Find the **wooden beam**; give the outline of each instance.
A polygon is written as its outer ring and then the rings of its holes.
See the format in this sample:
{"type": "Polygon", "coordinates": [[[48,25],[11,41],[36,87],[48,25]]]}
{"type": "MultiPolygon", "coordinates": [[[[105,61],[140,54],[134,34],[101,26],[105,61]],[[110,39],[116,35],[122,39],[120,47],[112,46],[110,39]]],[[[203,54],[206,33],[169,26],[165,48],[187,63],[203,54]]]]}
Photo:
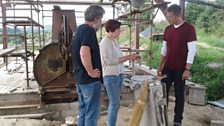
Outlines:
{"type": "Polygon", "coordinates": [[[15,50],[17,49],[15,48],[8,48],[6,49],[0,50],[0,57],[4,55],[8,54],[14,51],[15,50]]]}

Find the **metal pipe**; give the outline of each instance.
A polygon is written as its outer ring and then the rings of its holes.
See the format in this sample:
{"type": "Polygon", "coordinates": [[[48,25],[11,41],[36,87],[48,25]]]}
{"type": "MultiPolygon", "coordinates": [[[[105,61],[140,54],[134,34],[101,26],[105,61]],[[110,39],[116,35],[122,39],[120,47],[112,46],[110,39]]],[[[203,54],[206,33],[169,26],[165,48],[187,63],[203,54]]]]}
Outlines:
{"type": "MultiPolygon", "coordinates": [[[[6,35],[7,33],[7,27],[5,21],[6,23],[6,8],[2,2],[2,0],[1,1],[2,15],[2,20],[3,24],[2,22],[3,27],[2,25],[3,31],[3,35],[6,35]]],[[[7,37],[2,37],[3,45],[3,49],[6,49],[8,46],[7,41],[8,41],[7,37]]],[[[5,66],[6,64],[6,69],[8,69],[8,59],[6,56],[4,59],[5,66]]]]}
{"type": "Polygon", "coordinates": [[[115,19],[115,3],[112,4],[113,12],[113,19],[115,19]]]}
{"type": "Polygon", "coordinates": [[[34,63],[34,57],[35,59],[34,54],[35,54],[34,51],[34,32],[33,25],[34,27],[33,22],[33,10],[32,5],[30,5],[31,11],[31,19],[30,17],[31,21],[31,34],[32,46],[32,50],[33,56],[32,54],[33,61],[34,63]]]}
{"type": "MultiPolygon", "coordinates": [[[[40,26],[38,26],[38,30],[39,44],[40,49],[41,47],[41,39],[40,30],[40,26]]],[[[40,14],[40,11],[37,11],[38,15],[38,24],[40,24],[40,16],[39,18],[40,14]]],[[[39,5],[37,5],[37,9],[39,10],[39,5]]],[[[38,1],[39,1],[40,0],[38,0],[38,1]]]]}
{"type": "MultiPolygon", "coordinates": [[[[13,4],[13,16],[15,17],[15,6],[17,5],[13,4]]],[[[16,49],[18,45],[16,37],[15,36],[14,40],[16,45],[15,44],[16,49]]],[[[14,35],[16,36],[16,28],[17,28],[15,24],[14,26],[14,35]]],[[[18,58],[16,56],[16,64],[18,64],[18,58]]],[[[15,22],[15,18],[14,19],[15,22]]]]}
{"type": "MultiPolygon", "coordinates": [[[[14,8],[16,9],[10,8],[6,8],[7,11],[13,11],[14,10],[19,11],[30,10],[30,8],[14,8]]],[[[74,10],[76,14],[77,13],[84,13],[84,11],[78,11],[74,10]]],[[[51,13],[52,9],[50,10],[43,10],[37,9],[40,11],[50,11],[51,13]]],[[[72,8],[71,10],[73,10],[72,8]]],[[[40,5],[39,4],[39,6],[40,6],[40,5]]]]}
{"type": "Polygon", "coordinates": [[[26,19],[24,18],[29,19],[29,17],[21,16],[15,16],[17,17],[13,16],[0,16],[0,18],[19,18],[17,19],[22,18],[23,18],[26,19]]]}
{"type": "MultiPolygon", "coordinates": [[[[52,5],[84,5],[84,6],[92,4],[100,4],[98,3],[100,2],[88,1],[80,1],[82,0],[76,1],[56,1],[52,0],[50,1],[39,1],[39,4],[44,5],[44,4],[47,5],[45,4],[52,5]]],[[[18,5],[30,5],[30,3],[22,2],[12,2],[18,5]]],[[[101,2],[103,3],[99,3],[102,5],[106,6],[110,6],[113,4],[110,2],[101,2]]],[[[32,3],[33,5],[37,5],[37,1],[32,1],[32,3]]],[[[123,4],[126,2],[116,2],[119,4],[123,4]]]]}
{"type": "Polygon", "coordinates": [[[26,30],[26,26],[24,26],[24,38],[25,52],[25,57],[26,71],[26,76],[27,84],[27,88],[30,88],[29,83],[29,77],[28,64],[28,58],[27,51],[28,53],[27,48],[27,37],[26,30]]]}
{"type": "MultiPolygon", "coordinates": [[[[167,5],[162,6],[164,7],[159,7],[162,12],[166,18],[166,13],[167,5]]],[[[163,3],[165,1],[163,0],[154,0],[156,2],[154,3],[160,4],[158,3],[163,3]]]]}
{"type": "MultiPolygon", "coordinates": [[[[14,22],[15,20],[15,4],[13,4],[13,10],[14,22]]],[[[16,26],[14,24],[14,33],[16,36],[16,26]]],[[[14,41],[16,42],[16,46],[17,48],[17,43],[16,38],[15,36],[14,41]]],[[[17,59],[16,57],[16,61],[17,63],[17,59]]]]}
{"type": "Polygon", "coordinates": [[[139,41],[140,37],[139,39],[140,25],[140,19],[139,21],[140,17],[140,14],[136,14],[136,19],[135,23],[136,31],[136,49],[139,49],[139,41]]]}
{"type": "Polygon", "coordinates": [[[44,28],[45,30],[44,23],[44,15],[43,11],[44,13],[43,9],[43,5],[42,7],[42,23],[43,29],[42,27],[43,34],[42,32],[43,40],[43,46],[45,46],[45,31],[44,28]]]}
{"type": "Polygon", "coordinates": [[[181,15],[184,20],[185,18],[185,0],[179,0],[179,2],[181,9],[181,15]]]}
{"type": "MultiPolygon", "coordinates": [[[[152,50],[153,36],[153,25],[152,27],[153,21],[153,12],[152,11],[154,10],[150,10],[151,12],[150,19],[151,17],[152,24],[149,26],[151,26],[150,33],[150,48],[149,52],[150,58],[150,63],[149,61],[150,65],[149,63],[149,68],[152,69],[152,50]]],[[[153,6],[153,1],[151,3],[153,6]]]]}

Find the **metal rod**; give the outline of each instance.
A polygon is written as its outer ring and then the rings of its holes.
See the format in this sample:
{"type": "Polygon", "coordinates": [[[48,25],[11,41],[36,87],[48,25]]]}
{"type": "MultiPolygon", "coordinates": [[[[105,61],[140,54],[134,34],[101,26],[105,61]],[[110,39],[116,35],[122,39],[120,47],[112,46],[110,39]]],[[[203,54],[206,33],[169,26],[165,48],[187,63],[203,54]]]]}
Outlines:
{"type": "Polygon", "coordinates": [[[136,49],[139,49],[139,41],[140,37],[139,39],[140,26],[140,22],[139,17],[140,19],[140,14],[136,14],[136,19],[135,23],[136,31],[136,49]]]}
{"type": "MultiPolygon", "coordinates": [[[[3,27],[2,25],[3,29],[3,35],[6,35],[7,33],[7,27],[5,21],[6,23],[6,6],[5,8],[2,2],[2,0],[1,1],[2,8],[1,6],[2,10],[2,18],[3,16],[2,20],[3,24],[2,22],[3,27]]],[[[7,37],[3,37],[2,39],[3,43],[3,49],[9,48],[8,47],[8,41],[7,37]]],[[[5,66],[6,64],[6,69],[8,69],[8,59],[6,56],[4,59],[5,66]]]]}
{"type": "MultiPolygon", "coordinates": [[[[166,14],[167,4],[166,5],[159,7],[162,12],[166,18],[166,14]]],[[[155,3],[159,4],[160,3],[164,3],[164,0],[154,0],[155,2],[155,3]]]]}
{"type": "Polygon", "coordinates": [[[0,18],[24,18],[28,19],[30,17],[20,16],[15,16],[17,17],[13,16],[0,16],[0,18]]]}
{"type": "Polygon", "coordinates": [[[113,14],[113,19],[115,19],[115,3],[112,4],[113,14]]]}
{"type": "Polygon", "coordinates": [[[34,27],[33,22],[33,9],[32,5],[30,5],[31,11],[31,31],[32,35],[31,33],[32,46],[32,50],[33,56],[32,54],[33,61],[34,63],[34,57],[35,59],[34,54],[35,54],[34,51],[34,32],[33,25],[34,27]]]}
{"type": "Polygon", "coordinates": [[[45,17],[54,17],[52,16],[42,16],[45,17]]]}
{"type": "Polygon", "coordinates": [[[28,61],[27,48],[27,41],[26,37],[27,39],[26,35],[27,37],[26,30],[26,26],[24,26],[24,38],[25,52],[25,57],[26,71],[26,76],[27,84],[27,88],[30,88],[29,83],[29,76],[28,65],[28,61]]]}
{"type": "MultiPolygon", "coordinates": [[[[15,38],[14,36],[15,46],[17,49],[18,43],[16,37],[15,38]]],[[[13,4],[13,16],[15,17],[15,6],[17,5],[13,4]]],[[[17,28],[14,24],[14,35],[16,36],[16,30],[17,28]]],[[[18,58],[16,56],[16,64],[18,64],[18,58]]],[[[15,18],[14,19],[15,22],[15,18]]]]}
{"type": "Polygon", "coordinates": [[[185,16],[185,0],[179,0],[179,2],[181,9],[181,15],[184,20],[185,16]]]}
{"type": "Polygon", "coordinates": [[[43,37],[42,36],[43,40],[43,46],[45,46],[45,33],[44,20],[44,16],[43,5],[42,8],[42,27],[43,25],[42,31],[43,31],[42,35],[43,37]]]}
{"type": "MultiPolygon", "coordinates": [[[[153,32],[153,28],[151,24],[150,26],[151,27],[150,32],[150,49],[149,54],[150,52],[149,56],[150,54],[150,63],[149,61],[150,65],[149,63],[149,68],[152,69],[152,48],[153,36],[152,38],[153,34],[152,36],[153,32]]],[[[150,17],[153,25],[153,10],[150,10],[151,14],[150,17]]],[[[152,6],[153,4],[153,0],[151,2],[152,6]]]]}
{"type": "MultiPolygon", "coordinates": [[[[111,6],[112,4],[112,2],[104,2],[100,3],[95,1],[96,2],[92,1],[80,1],[82,0],[76,1],[58,1],[52,0],[50,1],[39,1],[39,4],[44,5],[44,4],[47,5],[45,4],[52,5],[84,5],[84,6],[92,4],[100,4],[106,6],[111,6]]],[[[18,5],[29,5],[32,3],[18,2],[12,2],[18,5]]],[[[37,1],[32,1],[32,2],[33,5],[37,5],[38,4],[37,1]]],[[[117,4],[123,4],[126,2],[117,2],[117,4]]]]}
{"type": "MultiPolygon", "coordinates": [[[[40,31],[40,27],[38,25],[38,30],[39,44],[40,49],[41,47],[41,38],[40,31]]],[[[40,24],[40,11],[36,12],[38,13],[38,24],[40,24]]],[[[39,5],[38,3],[37,8],[39,11],[39,5]]],[[[38,0],[38,1],[39,1],[40,0],[38,0]]]]}
{"type": "MultiPolygon", "coordinates": [[[[14,22],[15,20],[15,4],[13,4],[13,10],[14,22]]],[[[16,26],[14,26],[14,33],[16,36],[16,26]]],[[[16,40],[16,48],[17,46],[17,42],[15,37],[14,40],[15,42],[16,40]]]]}
{"type": "MultiPolygon", "coordinates": [[[[13,11],[14,10],[19,11],[30,10],[30,8],[14,8],[16,9],[10,8],[6,8],[7,11],[13,11]]],[[[72,10],[76,12],[74,13],[84,13],[84,11],[79,11],[71,9],[72,10]]],[[[52,12],[52,8],[51,10],[43,10],[37,9],[40,11],[48,11],[52,12]]],[[[40,5],[39,4],[39,6],[40,6],[40,5]]]]}

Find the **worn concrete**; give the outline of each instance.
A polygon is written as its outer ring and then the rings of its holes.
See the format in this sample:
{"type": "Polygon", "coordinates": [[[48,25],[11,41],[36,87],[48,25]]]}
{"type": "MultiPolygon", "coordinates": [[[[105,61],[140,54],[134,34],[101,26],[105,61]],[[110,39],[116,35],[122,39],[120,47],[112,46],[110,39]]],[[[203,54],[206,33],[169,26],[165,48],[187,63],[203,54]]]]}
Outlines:
{"type": "Polygon", "coordinates": [[[212,120],[211,122],[211,126],[224,126],[224,120],[212,120]]]}

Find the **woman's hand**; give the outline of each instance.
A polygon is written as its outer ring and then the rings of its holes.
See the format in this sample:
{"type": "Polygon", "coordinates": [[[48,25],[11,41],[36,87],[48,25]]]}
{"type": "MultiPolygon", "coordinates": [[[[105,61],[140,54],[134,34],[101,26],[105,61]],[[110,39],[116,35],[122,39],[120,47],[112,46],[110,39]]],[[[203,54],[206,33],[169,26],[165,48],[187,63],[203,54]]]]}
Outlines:
{"type": "Polygon", "coordinates": [[[134,53],[134,54],[129,55],[129,60],[137,60],[142,58],[140,57],[139,54],[134,53]]]}

